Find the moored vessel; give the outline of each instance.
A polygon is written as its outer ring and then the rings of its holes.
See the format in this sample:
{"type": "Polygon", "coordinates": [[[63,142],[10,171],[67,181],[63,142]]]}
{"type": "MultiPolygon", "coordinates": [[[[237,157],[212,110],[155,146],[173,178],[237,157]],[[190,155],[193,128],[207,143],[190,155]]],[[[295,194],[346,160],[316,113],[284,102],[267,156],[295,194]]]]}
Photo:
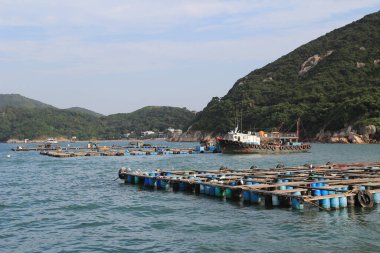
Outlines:
{"type": "Polygon", "coordinates": [[[286,133],[276,132],[266,133],[262,131],[258,132],[250,132],[244,133],[240,131],[237,126],[234,130],[229,132],[223,137],[218,137],[217,140],[222,153],[233,154],[271,154],[294,153],[307,152],[311,149],[311,145],[306,143],[299,142],[299,120],[297,120],[297,133],[286,133]]]}

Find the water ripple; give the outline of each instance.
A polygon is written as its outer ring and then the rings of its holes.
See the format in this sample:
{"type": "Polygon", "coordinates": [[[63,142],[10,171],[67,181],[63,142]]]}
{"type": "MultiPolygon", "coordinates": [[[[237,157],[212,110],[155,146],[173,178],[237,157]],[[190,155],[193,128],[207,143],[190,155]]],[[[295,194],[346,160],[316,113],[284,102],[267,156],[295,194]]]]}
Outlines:
{"type": "MultiPolygon", "coordinates": [[[[144,157],[87,157],[71,159],[53,159],[31,152],[13,152],[11,158],[3,159],[13,145],[0,144],[0,245],[3,252],[236,252],[348,252],[376,252],[380,245],[379,239],[380,227],[380,208],[370,209],[348,209],[329,213],[316,210],[300,212],[285,208],[268,210],[260,206],[245,205],[240,202],[223,201],[208,197],[179,192],[150,190],[113,181],[117,175],[118,168],[126,166],[138,169],[213,169],[226,166],[238,169],[247,168],[254,164],[260,167],[274,167],[279,163],[290,165],[298,165],[306,163],[320,164],[329,161],[338,162],[375,161],[379,159],[380,145],[332,145],[314,144],[312,153],[286,156],[275,156],[249,155],[245,156],[203,155],[156,156],[144,157]]],[[[195,143],[182,143],[185,148],[195,143]]]]}

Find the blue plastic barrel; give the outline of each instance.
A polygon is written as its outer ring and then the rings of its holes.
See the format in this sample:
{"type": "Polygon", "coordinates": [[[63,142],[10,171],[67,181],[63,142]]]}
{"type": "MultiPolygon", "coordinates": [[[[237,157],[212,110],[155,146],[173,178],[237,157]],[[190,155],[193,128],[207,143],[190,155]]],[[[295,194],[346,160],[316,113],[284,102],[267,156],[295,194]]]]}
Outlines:
{"type": "Polygon", "coordinates": [[[184,191],[188,188],[187,187],[186,183],[181,182],[179,185],[179,190],[184,191]]]}
{"type": "Polygon", "coordinates": [[[225,195],[227,199],[231,199],[233,195],[232,192],[232,190],[228,188],[226,188],[225,193],[225,195]]]}
{"type": "Polygon", "coordinates": [[[254,203],[260,203],[261,201],[261,197],[256,193],[252,192],[251,195],[251,202],[254,203]]]}
{"type": "MultiPolygon", "coordinates": [[[[311,192],[312,196],[317,196],[319,195],[315,195],[315,191],[317,190],[312,189],[311,192]]],[[[311,187],[312,188],[316,187],[316,183],[313,183],[310,185],[311,187]]]]}
{"type": "Polygon", "coordinates": [[[218,197],[223,197],[224,195],[224,193],[222,189],[218,187],[215,187],[215,196],[218,197]]]}
{"type": "MultiPolygon", "coordinates": [[[[330,199],[330,204],[331,208],[338,209],[339,207],[339,199],[338,197],[334,197],[330,199]]],[[[336,194],[336,192],[334,191],[329,191],[329,194],[332,195],[336,194]]]]}
{"type": "Polygon", "coordinates": [[[205,193],[206,195],[210,195],[210,188],[212,188],[208,185],[205,185],[205,193]]]}
{"type": "Polygon", "coordinates": [[[247,191],[245,191],[244,190],[243,195],[244,202],[250,202],[251,200],[251,192],[247,191]]]}
{"type": "MultiPolygon", "coordinates": [[[[346,208],[348,205],[348,201],[347,197],[339,197],[339,207],[342,208],[346,208]]],[[[346,187],[343,187],[338,189],[346,191],[349,189],[346,187]]]]}
{"type": "Polygon", "coordinates": [[[205,185],[201,184],[200,185],[200,192],[201,194],[205,194],[205,185]]]}
{"type": "MultiPolygon", "coordinates": [[[[281,186],[280,185],[279,190],[286,190],[286,186],[281,186]]],[[[277,183],[283,183],[283,180],[279,179],[278,178],[277,183]]]]}
{"type": "Polygon", "coordinates": [[[140,177],[136,176],[134,178],[134,183],[137,184],[139,183],[139,178],[140,177]]]}
{"type": "Polygon", "coordinates": [[[373,195],[373,199],[374,203],[379,204],[380,204],[380,193],[374,193],[373,195]]]}
{"type": "Polygon", "coordinates": [[[159,185],[157,180],[157,187],[160,187],[162,189],[166,189],[168,186],[168,182],[165,180],[160,180],[159,179],[160,183],[159,185]]]}
{"type": "MultiPolygon", "coordinates": [[[[300,210],[304,209],[304,206],[301,200],[302,199],[295,198],[291,198],[292,206],[295,209],[300,210]]],[[[300,196],[301,196],[301,192],[294,192],[293,195],[300,196]]]]}
{"type": "MultiPolygon", "coordinates": [[[[293,189],[293,187],[291,186],[286,186],[286,189],[289,190],[293,189]]],[[[288,180],[283,180],[283,182],[287,183],[290,181],[288,180]]]]}
{"type": "Polygon", "coordinates": [[[144,180],[144,184],[145,186],[149,186],[149,178],[145,177],[144,180]]]}
{"type": "MultiPolygon", "coordinates": [[[[321,190],[317,189],[316,188],[313,192],[314,196],[321,196],[321,190]]],[[[314,183],[314,185],[313,183],[314,187],[320,187],[323,185],[320,183],[314,183]]]]}
{"type": "Polygon", "coordinates": [[[229,185],[234,186],[236,186],[236,182],[230,182],[229,185]]]}
{"type": "MultiPolygon", "coordinates": [[[[323,208],[328,209],[330,209],[331,205],[330,204],[330,199],[324,199],[320,201],[320,205],[321,204],[323,208]]],[[[321,190],[320,192],[322,196],[325,196],[329,195],[329,191],[327,190],[321,190]]]]}
{"type": "Polygon", "coordinates": [[[127,181],[130,185],[131,184],[133,180],[133,176],[129,175],[127,177],[127,181]]]}
{"type": "Polygon", "coordinates": [[[279,206],[280,204],[279,197],[276,195],[272,195],[272,205],[275,206],[279,206]]]}
{"type": "Polygon", "coordinates": [[[215,196],[215,187],[211,186],[210,185],[209,194],[211,196],[215,196]]]}

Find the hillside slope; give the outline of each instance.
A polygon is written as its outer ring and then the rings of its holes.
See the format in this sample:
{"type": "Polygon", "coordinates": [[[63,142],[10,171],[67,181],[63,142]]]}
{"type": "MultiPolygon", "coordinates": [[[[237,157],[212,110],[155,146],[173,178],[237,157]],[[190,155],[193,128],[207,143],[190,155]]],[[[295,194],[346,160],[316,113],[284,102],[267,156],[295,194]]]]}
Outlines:
{"type": "Polygon", "coordinates": [[[190,111],[186,108],[182,108],[163,106],[148,106],[131,113],[123,113],[110,115],[104,118],[107,126],[110,131],[122,134],[131,131],[139,131],[154,130],[163,131],[170,127],[178,129],[183,129],[187,126],[193,121],[195,117],[195,113],[190,111]]]}
{"type": "Polygon", "coordinates": [[[162,131],[169,127],[178,128],[183,129],[194,120],[195,114],[184,108],[149,106],[131,113],[124,113],[107,116],[102,116],[87,109],[81,108],[58,109],[46,104],[17,95],[16,96],[0,95],[0,99],[6,97],[8,100],[0,100],[5,107],[0,107],[0,141],[6,141],[9,139],[41,139],[51,137],[63,137],[70,138],[74,136],[81,140],[94,138],[103,139],[115,139],[119,138],[126,133],[133,131],[137,132],[147,130],[157,130],[162,131]]]}
{"type": "Polygon", "coordinates": [[[304,137],[313,137],[321,130],[337,130],[349,125],[358,126],[371,123],[380,126],[380,11],[341,28],[331,32],[296,49],[292,52],[265,66],[250,73],[236,82],[228,94],[221,98],[214,97],[203,111],[198,114],[192,125],[192,130],[208,130],[216,133],[225,132],[233,128],[237,112],[243,113],[243,127],[259,129],[278,129],[282,124],[283,130],[292,125],[296,118],[301,117],[305,130],[304,137]]]}
{"type": "Polygon", "coordinates": [[[0,94],[0,109],[7,108],[7,107],[18,108],[30,109],[41,108],[54,108],[53,106],[43,103],[39,101],[35,100],[22,96],[18,94],[0,94]]]}
{"type": "Polygon", "coordinates": [[[87,109],[86,108],[76,107],[73,107],[65,109],[67,111],[76,112],[86,114],[97,117],[100,117],[105,116],[101,114],[87,109]]]}

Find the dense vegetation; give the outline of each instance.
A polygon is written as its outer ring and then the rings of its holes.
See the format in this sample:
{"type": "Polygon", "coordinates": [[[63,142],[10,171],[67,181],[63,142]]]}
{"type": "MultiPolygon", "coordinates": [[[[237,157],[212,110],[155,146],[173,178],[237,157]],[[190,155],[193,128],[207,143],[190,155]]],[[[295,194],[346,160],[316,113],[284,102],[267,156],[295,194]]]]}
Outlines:
{"type": "MultiPolygon", "coordinates": [[[[233,128],[237,112],[243,113],[243,127],[261,129],[279,128],[280,125],[289,126],[300,116],[306,130],[305,133],[306,137],[312,137],[321,130],[338,130],[348,125],[358,126],[370,123],[377,125],[380,130],[380,65],[373,61],[380,59],[380,11],[344,27],[333,31],[296,49],[292,52],[280,58],[274,62],[252,72],[245,77],[237,81],[227,95],[222,98],[214,97],[203,111],[198,114],[192,126],[193,130],[205,130],[219,132],[225,132],[233,128]],[[308,58],[317,54],[323,59],[306,73],[300,74],[301,66],[308,58]]],[[[281,130],[286,130],[285,126],[281,130]]]]}
{"type": "Polygon", "coordinates": [[[126,133],[132,131],[145,131],[150,130],[159,131],[163,131],[170,127],[184,130],[191,123],[195,116],[195,113],[190,111],[185,108],[150,106],[148,106],[131,113],[124,113],[111,115],[104,118],[107,128],[108,134],[117,133],[126,133]]]}
{"type": "Polygon", "coordinates": [[[39,108],[54,108],[53,106],[39,102],[39,101],[27,98],[18,94],[0,94],[0,109],[3,109],[7,107],[18,108],[30,109],[39,108]]]}
{"type": "Polygon", "coordinates": [[[146,107],[134,112],[126,114],[118,114],[99,117],[99,115],[90,111],[81,109],[59,109],[43,104],[39,107],[37,102],[36,106],[29,107],[29,103],[24,103],[24,100],[29,101],[26,97],[20,101],[18,96],[16,96],[18,103],[14,103],[9,97],[14,95],[3,95],[2,98],[7,97],[7,103],[0,99],[4,106],[0,108],[0,141],[5,141],[9,139],[35,139],[53,137],[61,137],[70,138],[75,136],[79,139],[89,139],[93,138],[104,139],[114,139],[119,138],[128,132],[135,131],[138,135],[140,131],[153,130],[163,131],[169,127],[184,129],[194,119],[195,113],[190,111],[185,108],[163,107],[146,107]]]}
{"type": "Polygon", "coordinates": [[[68,108],[64,110],[75,112],[86,114],[88,114],[96,117],[100,117],[105,116],[101,114],[84,108],[78,107],[71,107],[73,108],[68,108]]]}

